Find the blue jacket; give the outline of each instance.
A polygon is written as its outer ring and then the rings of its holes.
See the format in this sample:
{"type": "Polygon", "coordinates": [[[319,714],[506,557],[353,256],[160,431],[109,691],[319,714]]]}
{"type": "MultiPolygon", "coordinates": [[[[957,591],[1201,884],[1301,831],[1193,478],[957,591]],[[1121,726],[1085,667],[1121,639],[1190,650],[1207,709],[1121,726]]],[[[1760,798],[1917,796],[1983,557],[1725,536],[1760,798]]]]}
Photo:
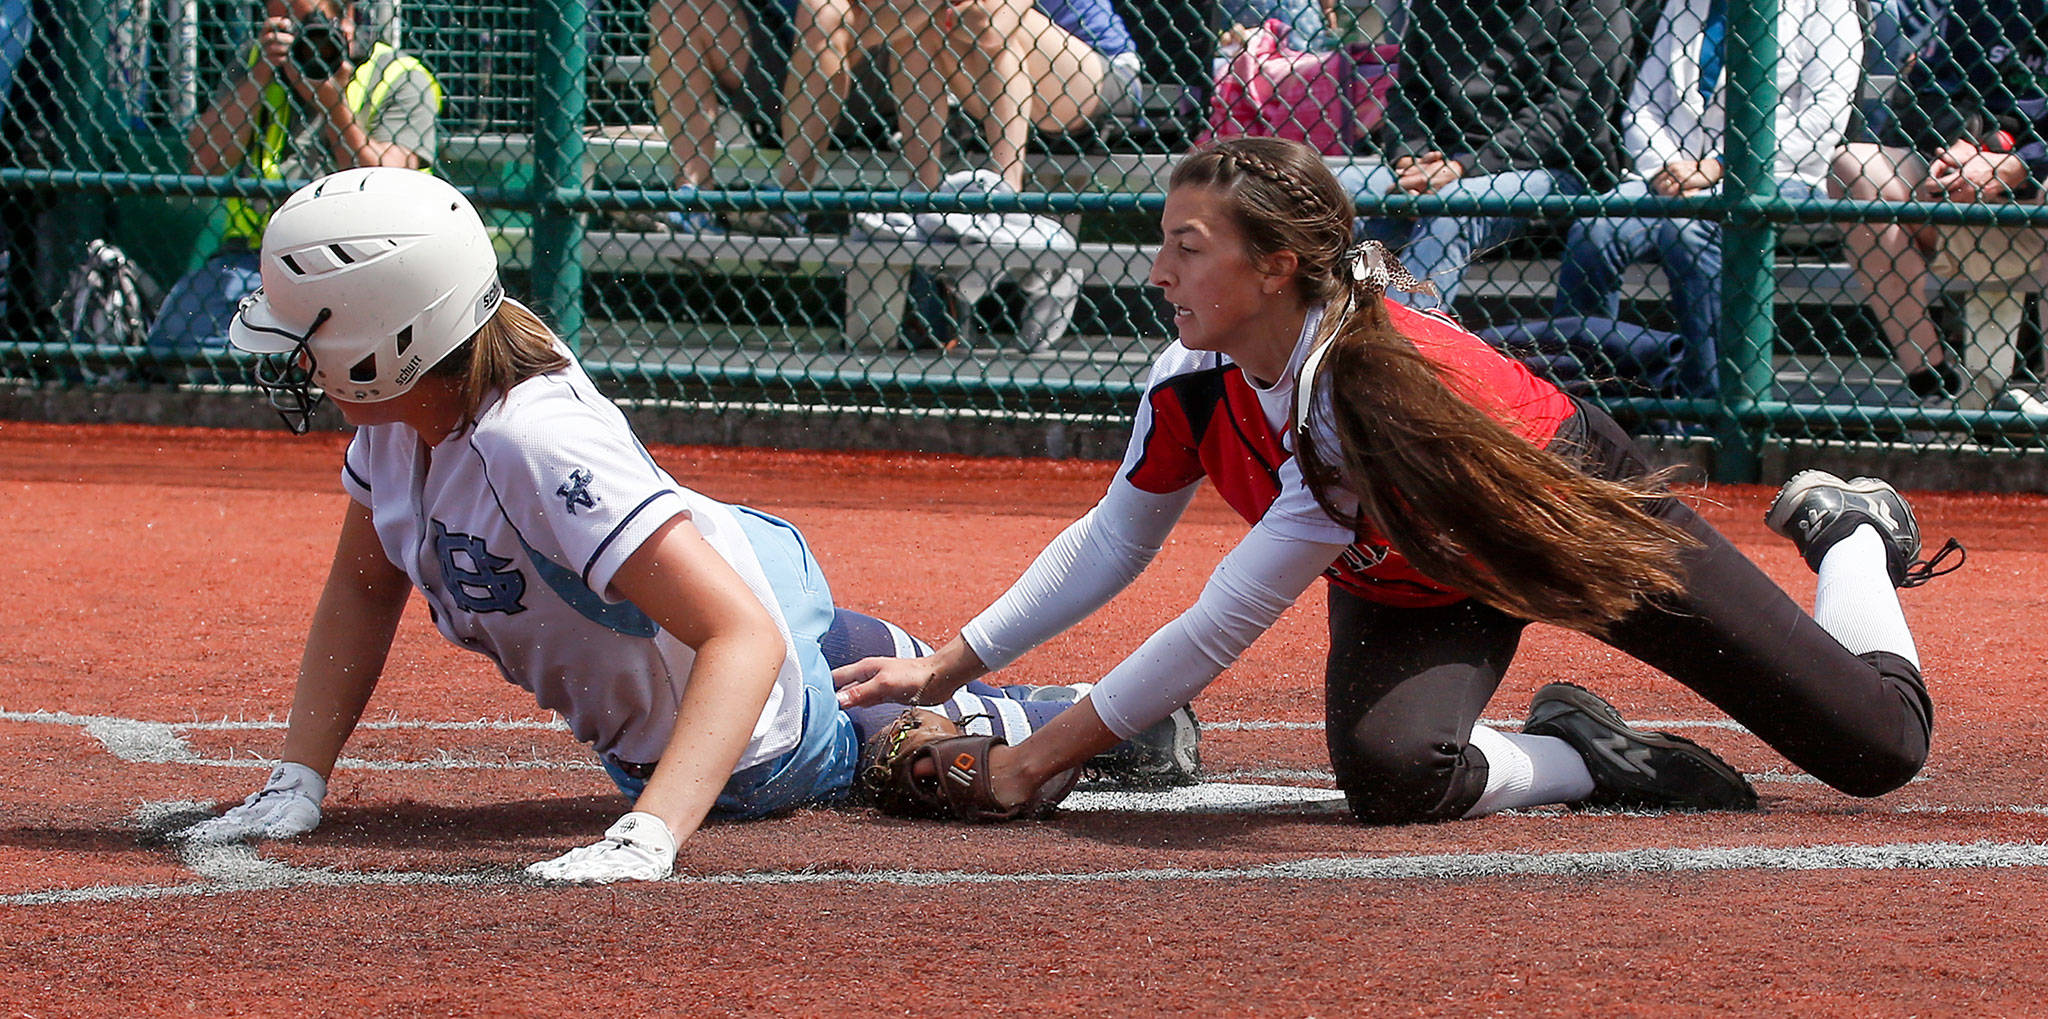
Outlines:
{"type": "Polygon", "coordinates": [[[1988,147],[2001,148],[2000,131],[2010,136],[2011,150],[2025,161],[2035,186],[2048,179],[2048,77],[2048,46],[2042,41],[2048,30],[2048,0],[1955,0],[1930,40],[1920,51],[1904,79],[1913,99],[1927,109],[1947,106],[1955,116],[1949,142],[1967,139],[1988,147]]]}

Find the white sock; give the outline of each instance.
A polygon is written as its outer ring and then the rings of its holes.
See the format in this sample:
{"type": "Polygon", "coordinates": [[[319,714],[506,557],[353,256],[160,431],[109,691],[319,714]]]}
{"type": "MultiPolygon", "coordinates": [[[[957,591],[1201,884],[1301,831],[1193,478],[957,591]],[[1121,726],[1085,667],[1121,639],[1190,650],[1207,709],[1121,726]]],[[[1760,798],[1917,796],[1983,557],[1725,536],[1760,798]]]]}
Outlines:
{"type": "Polygon", "coordinates": [[[1489,770],[1485,792],[1463,817],[1474,818],[1511,808],[1582,801],[1594,792],[1594,782],[1582,758],[1570,744],[1556,737],[1501,732],[1475,724],[1469,741],[1486,758],[1489,770]]]}
{"type": "Polygon", "coordinates": [[[1819,625],[1855,655],[1879,650],[1897,654],[1919,667],[1917,652],[1887,568],[1885,541],[1871,525],[1862,525],[1827,551],[1819,566],[1817,591],[1813,615],[1819,625]]]}

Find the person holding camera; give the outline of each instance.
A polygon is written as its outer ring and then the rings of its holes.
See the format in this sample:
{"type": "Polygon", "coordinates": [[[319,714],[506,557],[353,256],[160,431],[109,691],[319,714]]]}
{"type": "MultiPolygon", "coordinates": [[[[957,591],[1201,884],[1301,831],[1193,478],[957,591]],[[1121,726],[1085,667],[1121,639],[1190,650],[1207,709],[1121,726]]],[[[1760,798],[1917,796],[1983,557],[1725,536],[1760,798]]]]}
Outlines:
{"type": "MultiPolygon", "coordinates": [[[[421,60],[375,38],[357,18],[356,4],[347,0],[267,0],[264,18],[256,25],[245,68],[238,71],[198,116],[187,135],[192,173],[276,180],[307,180],[352,167],[385,166],[430,170],[437,147],[437,119],[444,97],[439,81],[421,60]]],[[[260,286],[257,255],[270,212],[270,202],[226,198],[226,220],[220,249],[204,265],[180,279],[167,295],[147,342],[153,355],[187,360],[186,381],[220,381],[220,374],[196,362],[196,357],[228,351],[227,327],[241,301],[260,286]]]]}

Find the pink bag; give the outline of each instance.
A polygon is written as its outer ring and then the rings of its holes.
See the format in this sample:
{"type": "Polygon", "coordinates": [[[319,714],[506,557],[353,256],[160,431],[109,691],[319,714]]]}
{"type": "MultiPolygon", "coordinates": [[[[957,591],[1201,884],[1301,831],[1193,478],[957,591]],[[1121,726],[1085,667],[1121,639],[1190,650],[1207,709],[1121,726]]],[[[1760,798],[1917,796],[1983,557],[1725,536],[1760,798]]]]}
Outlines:
{"type": "Polygon", "coordinates": [[[1211,97],[1208,127],[1196,141],[1243,136],[1273,136],[1301,141],[1327,155],[1348,155],[1381,121],[1386,94],[1398,70],[1398,44],[1354,44],[1332,52],[1309,52],[1288,48],[1286,24],[1274,18],[1251,32],[1243,47],[1217,75],[1211,97]]]}

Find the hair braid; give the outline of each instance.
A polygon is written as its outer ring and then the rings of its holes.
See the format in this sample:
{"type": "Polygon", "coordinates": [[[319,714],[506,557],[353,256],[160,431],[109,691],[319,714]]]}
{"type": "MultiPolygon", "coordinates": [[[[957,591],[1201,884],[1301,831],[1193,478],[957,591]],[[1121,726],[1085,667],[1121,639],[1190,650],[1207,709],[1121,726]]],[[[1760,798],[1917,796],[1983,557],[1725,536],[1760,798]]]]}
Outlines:
{"type": "Polygon", "coordinates": [[[1314,208],[1326,204],[1327,198],[1275,163],[1248,152],[1233,152],[1230,158],[1240,167],[1266,180],[1276,186],[1292,201],[1305,208],[1314,208]]]}

